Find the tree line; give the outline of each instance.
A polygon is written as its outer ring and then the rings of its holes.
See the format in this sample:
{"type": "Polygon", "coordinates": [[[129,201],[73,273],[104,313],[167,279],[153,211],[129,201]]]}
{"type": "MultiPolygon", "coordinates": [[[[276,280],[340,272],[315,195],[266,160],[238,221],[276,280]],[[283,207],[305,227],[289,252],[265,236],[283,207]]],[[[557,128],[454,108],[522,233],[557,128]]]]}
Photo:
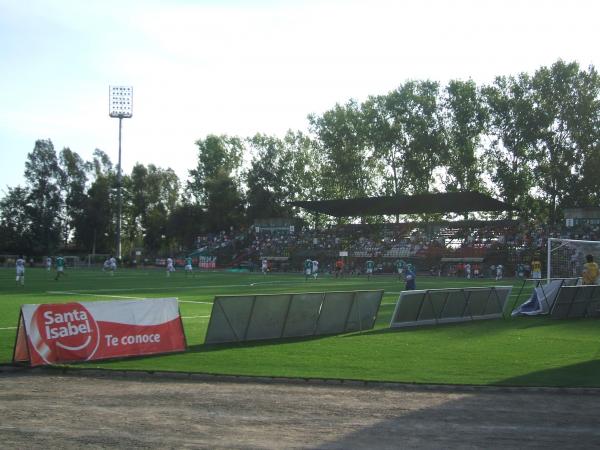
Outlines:
{"type": "MultiPolygon", "coordinates": [[[[478,191],[488,193],[516,207],[521,218],[555,225],[561,220],[563,208],[600,205],[600,79],[594,66],[586,68],[559,60],[550,67],[542,67],[533,73],[498,77],[490,84],[479,86],[472,80],[453,80],[444,86],[432,80],[408,80],[389,93],[371,96],[361,103],[351,99],[318,115],[308,115],[309,131],[289,131],[282,137],[259,134],[246,138],[213,134],[197,141],[198,158],[187,179],[182,181],[171,169],[137,163],[123,178],[122,242],[124,256],[139,248],[154,254],[192,249],[197,235],[250,226],[255,220],[276,217],[296,217],[300,214],[315,223],[329,219],[291,210],[290,201],[346,198],[431,192],[478,191]]],[[[115,247],[117,169],[105,152],[97,149],[89,162],[67,147],[57,153],[50,140],[38,140],[26,159],[24,175],[28,186],[8,187],[0,203],[0,234],[3,253],[50,254],[65,248],[84,253],[112,253],[115,247]]],[[[378,222],[386,218],[363,218],[378,222]]]]}

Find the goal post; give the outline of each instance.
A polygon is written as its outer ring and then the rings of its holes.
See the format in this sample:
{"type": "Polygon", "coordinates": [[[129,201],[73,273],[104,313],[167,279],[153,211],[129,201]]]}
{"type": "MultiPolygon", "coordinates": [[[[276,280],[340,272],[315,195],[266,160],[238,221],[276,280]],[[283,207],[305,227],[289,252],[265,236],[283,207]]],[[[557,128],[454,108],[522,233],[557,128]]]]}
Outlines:
{"type": "Polygon", "coordinates": [[[600,241],[579,240],[571,239],[549,238],[547,250],[547,278],[565,278],[580,277],[586,260],[586,255],[591,254],[596,262],[600,262],[600,241]]]}

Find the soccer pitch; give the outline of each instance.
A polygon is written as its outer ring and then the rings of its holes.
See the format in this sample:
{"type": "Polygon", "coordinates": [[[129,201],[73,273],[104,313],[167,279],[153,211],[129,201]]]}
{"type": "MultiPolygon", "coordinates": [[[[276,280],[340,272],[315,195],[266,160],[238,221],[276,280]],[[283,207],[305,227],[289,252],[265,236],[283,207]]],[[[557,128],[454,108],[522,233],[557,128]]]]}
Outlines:
{"type": "MultiPolygon", "coordinates": [[[[54,281],[54,273],[39,269],[27,269],[25,287],[15,286],[14,269],[1,269],[0,274],[0,363],[11,363],[20,304],[27,304],[105,300],[176,297],[179,303],[189,349],[184,353],[71,365],[75,367],[129,370],[191,372],[213,374],[422,383],[533,386],[569,386],[600,387],[600,321],[593,319],[565,320],[538,317],[483,321],[397,330],[388,329],[389,320],[404,283],[391,276],[335,278],[328,275],[306,281],[302,274],[275,274],[214,272],[196,273],[188,278],[181,270],[167,278],[163,270],[119,270],[114,277],[97,270],[70,270],[64,278],[54,281]],[[345,291],[382,288],[385,292],[375,327],[367,332],[321,337],[215,345],[203,345],[214,296],[221,295],[345,291]]],[[[522,284],[521,280],[471,280],[422,276],[417,279],[417,289],[477,286],[515,285],[510,302],[515,300],[522,284]]],[[[531,292],[529,287],[522,295],[522,301],[531,292]]]]}

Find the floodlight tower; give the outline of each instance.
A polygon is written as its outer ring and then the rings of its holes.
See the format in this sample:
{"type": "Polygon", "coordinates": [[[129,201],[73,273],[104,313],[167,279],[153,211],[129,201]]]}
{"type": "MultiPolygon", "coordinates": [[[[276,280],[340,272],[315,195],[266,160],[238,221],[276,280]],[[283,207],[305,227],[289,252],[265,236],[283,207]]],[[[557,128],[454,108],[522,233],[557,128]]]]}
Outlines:
{"type": "Polygon", "coordinates": [[[118,163],[117,178],[118,212],[116,226],[116,258],[121,261],[121,224],[122,206],[121,183],[121,147],[122,125],[122,118],[132,118],[132,106],[133,88],[130,86],[109,86],[109,115],[110,117],[119,119],[118,163]]]}

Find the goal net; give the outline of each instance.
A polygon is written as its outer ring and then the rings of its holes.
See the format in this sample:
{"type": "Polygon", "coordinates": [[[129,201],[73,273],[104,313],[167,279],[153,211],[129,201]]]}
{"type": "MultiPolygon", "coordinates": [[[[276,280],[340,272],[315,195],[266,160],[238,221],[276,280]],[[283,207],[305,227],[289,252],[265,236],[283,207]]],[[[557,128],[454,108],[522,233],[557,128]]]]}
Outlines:
{"type": "Polygon", "coordinates": [[[66,268],[73,269],[84,267],[84,263],[82,261],[79,256],[64,256],[63,258],[65,265],[66,268]]]}
{"type": "Polygon", "coordinates": [[[547,278],[569,278],[581,276],[586,259],[586,255],[591,254],[594,258],[595,262],[600,263],[600,241],[592,241],[552,238],[548,238],[547,273],[547,278]]]}

